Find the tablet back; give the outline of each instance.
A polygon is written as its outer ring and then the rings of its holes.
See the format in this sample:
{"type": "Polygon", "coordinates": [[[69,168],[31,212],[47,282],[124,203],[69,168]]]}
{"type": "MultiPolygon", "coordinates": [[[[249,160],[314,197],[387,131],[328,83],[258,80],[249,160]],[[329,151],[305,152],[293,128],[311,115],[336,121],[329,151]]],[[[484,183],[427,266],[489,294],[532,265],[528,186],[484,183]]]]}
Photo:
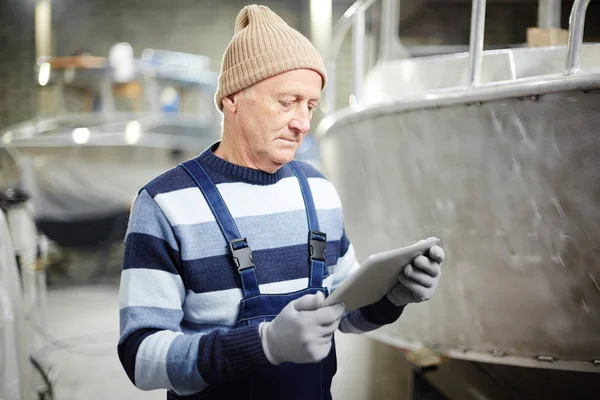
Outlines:
{"type": "Polygon", "coordinates": [[[377,302],[391,290],[398,282],[397,277],[406,265],[410,264],[418,255],[423,255],[433,246],[438,244],[442,241],[437,238],[429,238],[409,246],[380,253],[369,256],[357,271],[349,277],[323,302],[322,306],[326,306],[344,302],[347,310],[353,310],[377,302]]]}

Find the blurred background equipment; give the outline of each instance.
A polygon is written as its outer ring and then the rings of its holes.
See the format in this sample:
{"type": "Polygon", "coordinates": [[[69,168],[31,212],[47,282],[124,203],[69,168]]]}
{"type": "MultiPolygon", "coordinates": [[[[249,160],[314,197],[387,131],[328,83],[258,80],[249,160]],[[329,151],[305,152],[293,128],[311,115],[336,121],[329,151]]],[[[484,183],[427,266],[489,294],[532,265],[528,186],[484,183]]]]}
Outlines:
{"type": "Polygon", "coordinates": [[[29,196],[17,189],[8,188],[0,191],[0,347],[0,398],[8,400],[33,399],[53,399],[53,389],[46,370],[37,358],[36,352],[41,346],[40,338],[31,330],[31,324],[42,327],[46,327],[46,239],[38,234],[33,217],[29,196]]]}
{"type": "Polygon", "coordinates": [[[31,386],[31,367],[28,360],[30,352],[30,342],[25,333],[26,329],[24,315],[23,296],[17,261],[10,230],[4,210],[8,210],[9,202],[5,200],[6,196],[0,195],[1,208],[0,213],[0,350],[0,383],[0,397],[4,399],[17,400],[23,398],[30,397],[29,387],[31,386]]]}
{"type": "Polygon", "coordinates": [[[185,159],[193,156],[219,138],[219,118],[211,102],[216,86],[217,73],[210,70],[206,57],[145,48],[140,59],[134,58],[131,45],[117,42],[111,49],[109,59],[89,55],[43,58],[38,60],[40,86],[54,85],[54,105],[58,114],[50,118],[38,118],[5,128],[3,136],[5,145],[18,155],[19,165],[15,179],[33,198],[37,225],[52,241],[65,246],[95,246],[106,241],[115,242],[123,238],[129,207],[138,189],[151,179],[185,159]]]}

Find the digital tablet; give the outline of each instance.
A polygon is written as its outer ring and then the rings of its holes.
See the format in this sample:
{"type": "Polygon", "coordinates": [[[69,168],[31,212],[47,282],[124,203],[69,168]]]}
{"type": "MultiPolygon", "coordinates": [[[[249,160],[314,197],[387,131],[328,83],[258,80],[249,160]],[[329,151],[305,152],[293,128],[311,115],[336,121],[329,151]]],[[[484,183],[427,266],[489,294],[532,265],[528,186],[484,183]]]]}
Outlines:
{"type": "Polygon", "coordinates": [[[398,276],[406,265],[410,264],[417,256],[426,254],[430,248],[442,242],[437,238],[430,238],[410,246],[371,255],[361,264],[360,268],[337,287],[323,302],[321,306],[327,306],[339,303],[344,303],[347,310],[353,310],[377,302],[391,290],[398,282],[398,276]]]}

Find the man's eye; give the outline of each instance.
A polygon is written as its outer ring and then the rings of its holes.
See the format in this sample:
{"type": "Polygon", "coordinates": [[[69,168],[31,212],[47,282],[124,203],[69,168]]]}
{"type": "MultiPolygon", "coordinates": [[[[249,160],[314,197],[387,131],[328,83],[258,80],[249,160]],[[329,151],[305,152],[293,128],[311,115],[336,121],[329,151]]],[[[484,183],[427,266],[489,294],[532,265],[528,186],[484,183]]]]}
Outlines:
{"type": "Polygon", "coordinates": [[[292,104],[292,102],[288,101],[279,101],[282,106],[288,108],[286,107],[290,107],[292,104]]]}

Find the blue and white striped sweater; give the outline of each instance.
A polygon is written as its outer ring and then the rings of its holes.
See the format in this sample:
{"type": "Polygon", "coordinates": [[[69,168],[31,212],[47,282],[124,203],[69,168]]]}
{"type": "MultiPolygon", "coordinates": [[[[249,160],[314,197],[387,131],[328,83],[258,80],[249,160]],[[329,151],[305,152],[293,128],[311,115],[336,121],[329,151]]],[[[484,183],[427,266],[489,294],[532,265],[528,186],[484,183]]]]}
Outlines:
{"type": "MultiPolygon", "coordinates": [[[[213,384],[227,381],[255,369],[270,365],[263,352],[257,325],[235,329],[242,293],[236,282],[235,270],[228,251],[228,246],[201,192],[181,168],[174,168],[153,180],[141,190],[133,205],[126,240],[120,291],[120,326],[119,357],[131,381],[142,390],[169,389],[180,395],[194,394],[213,384]]],[[[200,155],[199,160],[215,183],[236,222],[242,236],[246,237],[251,247],[261,294],[293,292],[307,287],[309,270],[307,239],[308,228],[303,200],[298,182],[288,165],[271,174],[231,164],[217,157],[209,149],[200,155]]],[[[321,229],[328,237],[326,262],[332,273],[325,278],[324,285],[333,290],[358,267],[353,248],[345,234],[341,204],[334,186],[315,169],[306,164],[300,164],[309,178],[321,229]]],[[[363,333],[396,320],[403,311],[384,298],[379,303],[346,315],[339,328],[344,332],[363,333]]]]}

